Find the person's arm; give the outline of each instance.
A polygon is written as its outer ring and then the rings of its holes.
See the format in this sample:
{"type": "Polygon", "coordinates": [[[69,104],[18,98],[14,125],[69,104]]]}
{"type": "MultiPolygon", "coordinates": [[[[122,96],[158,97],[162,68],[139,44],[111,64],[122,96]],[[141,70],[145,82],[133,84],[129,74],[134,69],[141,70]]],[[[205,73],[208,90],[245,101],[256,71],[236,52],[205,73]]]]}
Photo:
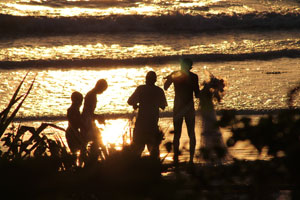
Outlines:
{"type": "Polygon", "coordinates": [[[70,128],[71,129],[73,133],[72,135],[81,145],[83,140],[84,141],[85,140],[85,136],[83,132],[83,123],[79,110],[74,110],[73,108],[69,108],[67,112],[67,117],[69,124],[68,128],[70,128]]]}
{"type": "Polygon", "coordinates": [[[163,111],[167,105],[168,106],[164,91],[162,90],[161,89],[161,93],[160,106],[159,106],[163,111]]]}
{"type": "Polygon", "coordinates": [[[127,102],[129,105],[133,106],[134,109],[137,109],[138,108],[139,98],[139,92],[140,94],[139,90],[139,86],[129,98],[127,102]]]}
{"type": "Polygon", "coordinates": [[[67,118],[69,123],[72,128],[73,129],[77,131],[78,131],[79,128],[81,123],[81,119],[80,112],[75,110],[75,109],[71,107],[71,108],[68,109],[67,114],[67,118]]]}
{"type": "Polygon", "coordinates": [[[200,99],[206,96],[207,94],[208,91],[209,93],[209,87],[208,89],[207,83],[204,82],[202,83],[203,87],[202,88],[199,92],[199,99],[200,99]]]}
{"type": "Polygon", "coordinates": [[[193,87],[194,93],[196,98],[199,98],[200,97],[200,93],[199,84],[198,76],[196,74],[195,79],[194,86],[193,87]]]}
{"type": "Polygon", "coordinates": [[[94,114],[94,119],[98,121],[98,123],[103,124],[105,124],[105,116],[102,114],[94,114]]]}
{"type": "Polygon", "coordinates": [[[164,83],[164,90],[167,90],[169,88],[173,81],[172,79],[172,75],[173,74],[169,75],[163,79],[167,79],[166,80],[164,83]]]}

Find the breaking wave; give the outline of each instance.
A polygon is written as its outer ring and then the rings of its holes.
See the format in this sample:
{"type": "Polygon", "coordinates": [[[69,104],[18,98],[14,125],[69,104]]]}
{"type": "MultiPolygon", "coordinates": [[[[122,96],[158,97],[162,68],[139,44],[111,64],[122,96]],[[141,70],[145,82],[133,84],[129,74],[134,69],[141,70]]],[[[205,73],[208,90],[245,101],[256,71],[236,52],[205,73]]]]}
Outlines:
{"type": "Polygon", "coordinates": [[[165,32],[169,33],[188,32],[215,32],[234,29],[300,29],[300,13],[294,12],[288,12],[284,13],[276,12],[253,12],[249,13],[232,15],[220,14],[207,16],[201,15],[178,14],[173,14],[157,16],[127,15],[117,15],[102,17],[55,17],[57,18],[44,17],[24,16],[0,15],[0,35],[32,35],[59,34],[63,35],[68,34],[93,33],[143,32],[165,32]]]}
{"type": "MultiPolygon", "coordinates": [[[[174,56],[167,56],[145,57],[125,59],[111,59],[107,58],[85,59],[76,59],[54,60],[37,60],[15,61],[0,61],[0,69],[32,68],[59,68],[64,69],[68,68],[91,67],[118,67],[132,66],[143,65],[160,64],[164,64],[173,62],[177,62],[182,55],[178,55],[174,56]]],[[[300,58],[300,49],[287,49],[285,50],[272,51],[262,52],[246,53],[238,54],[199,54],[183,55],[192,59],[196,62],[214,62],[233,61],[256,60],[268,60],[286,57],[291,58],[300,58]]]]}

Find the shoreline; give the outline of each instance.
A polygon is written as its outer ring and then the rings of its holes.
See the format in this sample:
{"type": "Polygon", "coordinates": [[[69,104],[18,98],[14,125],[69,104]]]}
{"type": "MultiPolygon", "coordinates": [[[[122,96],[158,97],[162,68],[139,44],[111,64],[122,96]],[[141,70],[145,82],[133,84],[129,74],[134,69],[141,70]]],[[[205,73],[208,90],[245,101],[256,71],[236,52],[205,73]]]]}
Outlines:
{"type": "MultiPolygon", "coordinates": [[[[279,108],[277,109],[258,109],[260,110],[254,109],[237,110],[235,109],[225,109],[217,110],[216,112],[219,116],[224,112],[231,112],[236,115],[258,115],[277,114],[281,112],[294,111],[295,111],[300,113],[300,108],[295,108],[291,109],[287,108],[279,108]]],[[[19,117],[14,118],[14,122],[20,122],[41,121],[66,121],[68,117],[64,116],[60,115],[61,116],[39,116],[19,117]]],[[[117,119],[128,119],[132,118],[136,116],[136,115],[135,111],[130,113],[106,113],[102,115],[104,115],[106,119],[110,120],[117,119]]],[[[172,117],[173,112],[169,111],[165,112],[161,112],[160,114],[160,118],[167,118],[172,117]]],[[[199,115],[199,113],[196,109],[196,115],[199,115]]]]}

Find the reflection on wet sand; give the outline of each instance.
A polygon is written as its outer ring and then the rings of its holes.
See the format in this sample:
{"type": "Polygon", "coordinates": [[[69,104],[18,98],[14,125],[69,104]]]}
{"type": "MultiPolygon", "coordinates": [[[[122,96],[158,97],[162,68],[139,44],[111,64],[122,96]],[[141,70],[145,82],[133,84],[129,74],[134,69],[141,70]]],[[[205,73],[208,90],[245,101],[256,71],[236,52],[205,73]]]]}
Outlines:
{"type": "MultiPolygon", "coordinates": [[[[116,119],[106,120],[106,125],[98,124],[99,129],[101,129],[102,136],[103,142],[107,147],[113,147],[117,150],[121,150],[124,145],[130,144],[131,140],[131,135],[133,127],[133,123],[127,118],[116,119]]],[[[235,146],[228,149],[228,150],[233,157],[238,159],[253,160],[267,160],[271,157],[267,157],[266,150],[265,148],[260,156],[256,149],[247,141],[243,142],[238,142],[235,146]]],[[[173,135],[169,132],[173,130],[172,119],[173,118],[165,117],[160,119],[159,126],[165,134],[165,138],[160,146],[160,155],[161,159],[164,158],[164,163],[171,163],[173,160],[173,153],[168,153],[165,147],[165,143],[173,141],[173,135]]],[[[183,131],[181,139],[181,147],[180,145],[181,154],[179,158],[181,162],[188,162],[189,158],[189,139],[187,134],[185,125],[183,125],[183,131]]],[[[197,154],[199,155],[200,141],[201,121],[198,115],[196,118],[196,124],[195,128],[197,144],[196,147],[196,152],[195,163],[201,162],[198,158],[197,154]]],[[[50,127],[45,130],[45,134],[55,132],[61,137],[63,142],[67,145],[67,144],[64,132],[58,131],[50,127]]],[[[226,129],[221,129],[222,135],[225,142],[231,136],[231,132],[226,129]]],[[[54,122],[55,124],[61,127],[66,128],[68,123],[65,121],[54,122]]],[[[25,122],[24,125],[39,126],[40,122],[25,122]]],[[[254,122],[261,116],[254,115],[252,118],[254,122]]],[[[147,155],[149,154],[146,147],[142,155],[147,155]]],[[[54,137],[54,135],[47,135],[50,137],[54,137]]]]}

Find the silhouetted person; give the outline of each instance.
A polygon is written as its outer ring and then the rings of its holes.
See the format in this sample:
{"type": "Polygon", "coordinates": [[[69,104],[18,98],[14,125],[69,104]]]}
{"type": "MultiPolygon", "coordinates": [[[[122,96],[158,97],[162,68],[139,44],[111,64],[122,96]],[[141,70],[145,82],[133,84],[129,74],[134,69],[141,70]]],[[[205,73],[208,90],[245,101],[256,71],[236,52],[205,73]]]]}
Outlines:
{"type": "Polygon", "coordinates": [[[210,79],[202,83],[202,88],[199,95],[200,101],[200,115],[202,119],[201,128],[201,149],[207,149],[210,155],[200,155],[200,158],[204,161],[211,164],[219,164],[232,161],[232,156],[228,153],[226,144],[223,140],[222,134],[219,127],[217,123],[217,117],[216,112],[214,107],[216,102],[221,102],[222,97],[224,93],[225,83],[223,79],[216,78],[214,75],[210,74],[210,79]],[[223,151],[223,154],[219,153],[223,151]]]}
{"type": "Polygon", "coordinates": [[[166,80],[164,84],[164,89],[167,90],[173,82],[174,86],[175,92],[175,97],[173,111],[173,115],[174,137],[173,141],[174,151],[174,163],[177,164],[178,160],[180,140],[182,128],[183,119],[184,119],[187,127],[188,134],[190,141],[190,163],[193,163],[194,154],[195,150],[196,143],[195,132],[195,113],[193,96],[199,97],[199,91],[198,76],[190,71],[192,68],[193,63],[191,59],[185,58],[180,60],[181,67],[181,71],[176,71],[172,73],[165,78],[166,80]]]}
{"type": "Polygon", "coordinates": [[[102,93],[106,90],[108,86],[106,80],[102,79],[98,80],[94,88],[87,93],[84,99],[84,105],[82,114],[82,118],[84,122],[84,131],[86,135],[87,141],[92,141],[95,148],[98,149],[101,147],[102,151],[105,155],[103,156],[106,156],[106,149],[103,144],[100,132],[95,123],[95,120],[98,120],[99,123],[104,123],[104,116],[100,115],[94,113],[97,103],[97,95],[102,93]]]}
{"type": "Polygon", "coordinates": [[[72,153],[74,153],[82,148],[83,148],[84,140],[82,136],[81,129],[82,123],[80,111],[80,108],[82,104],[83,98],[82,94],[76,91],[72,93],[71,98],[72,103],[70,107],[68,108],[67,112],[68,126],[66,132],[66,139],[69,147],[72,153]]]}
{"type": "Polygon", "coordinates": [[[152,158],[159,158],[159,145],[161,141],[162,136],[159,130],[158,124],[159,116],[159,108],[164,109],[167,105],[166,98],[163,89],[155,85],[157,78],[155,71],[149,71],[146,76],[146,84],[138,86],[134,92],[128,100],[128,104],[133,106],[134,110],[138,108],[138,115],[135,124],[133,135],[133,145],[134,149],[139,156],[141,155],[146,144],[152,158]]]}

